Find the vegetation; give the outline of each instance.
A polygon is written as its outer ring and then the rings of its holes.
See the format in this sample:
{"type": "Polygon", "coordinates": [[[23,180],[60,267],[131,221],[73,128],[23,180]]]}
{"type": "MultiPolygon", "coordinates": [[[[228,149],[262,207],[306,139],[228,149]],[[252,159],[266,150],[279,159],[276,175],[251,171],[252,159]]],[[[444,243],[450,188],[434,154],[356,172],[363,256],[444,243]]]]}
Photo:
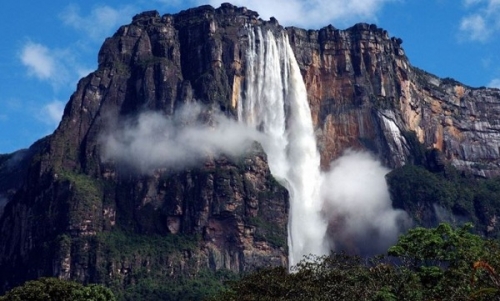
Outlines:
{"type": "Polygon", "coordinates": [[[201,238],[197,235],[148,235],[116,230],[115,231],[99,233],[93,242],[86,243],[94,246],[89,257],[97,257],[96,270],[96,277],[99,282],[103,283],[113,291],[118,300],[201,300],[206,297],[213,295],[223,288],[223,282],[231,279],[235,279],[236,275],[225,270],[213,271],[197,265],[198,258],[197,249],[201,238]]]}
{"type": "Polygon", "coordinates": [[[189,236],[180,234],[176,235],[171,234],[167,235],[147,235],[117,230],[114,231],[98,233],[98,240],[103,252],[108,255],[112,260],[119,256],[123,257],[140,255],[155,256],[171,255],[177,252],[189,251],[193,251],[197,248],[200,237],[196,235],[189,236]]]}
{"type": "Polygon", "coordinates": [[[82,223],[85,218],[96,216],[96,212],[100,211],[101,199],[103,194],[102,189],[102,185],[99,180],[85,174],[73,172],[71,171],[61,170],[60,175],[60,179],[69,183],[72,194],[70,216],[70,222],[74,224],[82,223]]]}
{"type": "MultiPolygon", "coordinates": [[[[134,237],[130,241],[148,246],[140,257],[134,252],[132,245],[124,246],[121,256],[122,263],[129,261],[133,253],[136,260],[144,260],[134,269],[130,269],[127,279],[114,279],[106,284],[113,289],[121,288],[115,296],[109,289],[95,285],[84,286],[76,283],[50,278],[41,278],[9,291],[0,301],[35,300],[90,300],[101,301],[116,300],[207,300],[301,300],[371,300],[375,301],[414,300],[465,300],[500,300],[500,278],[496,271],[500,264],[500,243],[471,233],[472,225],[466,224],[457,228],[444,223],[434,228],[415,228],[399,238],[398,242],[384,255],[368,258],[336,253],[321,257],[309,256],[292,269],[291,274],[285,267],[264,268],[238,279],[232,273],[225,271],[214,272],[207,269],[198,270],[196,276],[185,274],[173,277],[163,272],[154,272],[159,267],[147,262],[154,257],[143,257],[153,251],[147,251],[152,242],[142,237],[134,237]]],[[[122,241],[118,233],[105,237],[107,241],[115,241],[117,249],[122,241]]],[[[165,254],[153,254],[157,259],[169,255],[165,254]]],[[[164,247],[159,237],[153,243],[160,243],[159,248],[164,247]]]]}
{"type": "Polygon", "coordinates": [[[215,272],[205,269],[195,277],[191,277],[183,276],[173,279],[162,277],[152,277],[148,276],[139,278],[137,282],[125,288],[122,294],[119,295],[119,300],[128,300],[133,301],[137,300],[152,301],[168,300],[185,301],[190,301],[203,300],[218,293],[224,289],[223,284],[226,281],[235,279],[235,275],[226,271],[221,271],[215,272]]]}
{"type": "Polygon", "coordinates": [[[75,282],[62,280],[55,278],[39,278],[41,279],[26,282],[24,285],[17,287],[7,292],[4,296],[0,296],[0,301],[66,301],[70,300],[75,301],[115,301],[116,299],[111,291],[107,288],[100,285],[93,284],[85,286],[75,282]]]}
{"type": "Polygon", "coordinates": [[[388,255],[365,259],[344,254],[334,254],[322,257],[309,257],[298,264],[291,274],[282,267],[264,269],[248,275],[237,281],[231,282],[226,290],[211,299],[214,300],[381,300],[500,300],[498,276],[493,267],[499,267],[500,246],[498,242],[486,240],[477,235],[470,233],[470,223],[454,230],[449,224],[442,224],[433,229],[416,228],[401,237],[396,245],[389,249],[388,255]]]}
{"type": "Polygon", "coordinates": [[[394,206],[403,209],[409,213],[419,225],[428,226],[434,226],[442,220],[457,225],[466,221],[474,222],[477,232],[492,238],[499,238],[500,230],[495,225],[496,216],[500,216],[500,178],[483,179],[460,173],[452,167],[447,167],[442,170],[431,171],[424,166],[414,165],[407,165],[401,168],[394,170],[386,176],[394,206]],[[441,216],[436,212],[436,208],[442,208],[448,216],[441,216]]]}
{"type": "Polygon", "coordinates": [[[265,220],[257,215],[256,217],[252,217],[248,219],[248,224],[255,227],[254,239],[258,241],[266,241],[277,247],[285,248],[287,247],[286,234],[285,230],[280,226],[265,220]]]}

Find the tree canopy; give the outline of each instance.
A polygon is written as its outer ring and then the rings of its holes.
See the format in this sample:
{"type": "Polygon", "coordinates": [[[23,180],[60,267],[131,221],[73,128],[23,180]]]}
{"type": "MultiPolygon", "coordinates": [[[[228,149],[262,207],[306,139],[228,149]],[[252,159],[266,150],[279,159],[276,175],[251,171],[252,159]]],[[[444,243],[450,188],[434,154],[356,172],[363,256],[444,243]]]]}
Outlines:
{"type": "Polygon", "coordinates": [[[290,273],[283,267],[262,269],[228,285],[228,289],[215,296],[212,300],[369,300],[377,301],[404,300],[500,300],[499,279],[494,268],[499,266],[500,250],[498,242],[484,239],[477,235],[470,233],[471,225],[467,224],[455,229],[447,224],[440,224],[437,228],[416,228],[401,236],[397,244],[389,249],[388,254],[369,258],[334,253],[329,256],[318,257],[310,256],[299,263],[290,273]]]}
{"type": "Polygon", "coordinates": [[[76,301],[116,301],[116,300],[111,290],[103,286],[94,284],[86,286],[75,282],[62,280],[55,278],[42,278],[35,280],[26,282],[24,285],[16,287],[9,291],[4,296],[0,296],[0,301],[76,301]]]}

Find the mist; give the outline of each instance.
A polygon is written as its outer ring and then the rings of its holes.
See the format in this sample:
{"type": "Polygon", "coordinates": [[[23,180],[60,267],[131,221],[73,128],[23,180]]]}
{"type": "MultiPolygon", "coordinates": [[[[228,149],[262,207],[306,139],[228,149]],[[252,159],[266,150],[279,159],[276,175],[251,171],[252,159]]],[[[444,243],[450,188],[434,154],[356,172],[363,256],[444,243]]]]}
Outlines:
{"type": "Polygon", "coordinates": [[[188,104],[181,107],[173,116],[166,116],[158,112],[144,111],[135,118],[109,124],[107,132],[100,140],[103,147],[103,161],[113,161],[124,166],[130,167],[140,173],[151,173],[154,169],[163,168],[179,169],[195,166],[210,157],[217,157],[221,155],[226,155],[235,157],[243,154],[250,149],[254,141],[265,141],[264,135],[256,130],[234,120],[228,118],[219,112],[208,109],[198,104],[188,104]]]}
{"type": "MultiPolygon", "coordinates": [[[[299,236],[304,249],[300,254],[307,255],[305,250],[318,252],[324,255],[333,250],[365,255],[371,255],[385,252],[387,248],[395,243],[399,234],[408,228],[411,222],[405,211],[393,209],[385,177],[390,170],[383,166],[371,153],[348,150],[339,158],[332,162],[329,169],[320,173],[319,177],[304,176],[304,181],[313,181],[317,191],[315,205],[305,203],[295,204],[295,226],[288,229],[299,236]]],[[[145,174],[159,168],[181,169],[197,166],[208,158],[223,155],[238,157],[250,150],[255,141],[261,143],[268,154],[272,168],[273,137],[259,131],[253,127],[229,118],[220,113],[197,104],[188,104],[177,110],[173,116],[166,116],[158,112],[145,111],[135,118],[109,124],[106,134],[101,137],[104,161],[112,161],[131,168],[137,172],[145,174]]],[[[279,177],[280,182],[295,194],[294,184],[279,177]]],[[[304,169],[300,168],[297,177],[303,173],[304,169]]],[[[300,260],[300,256],[296,255],[296,260],[300,260]]],[[[280,175],[274,171],[275,177],[280,175]]]]}
{"type": "Polygon", "coordinates": [[[248,43],[245,79],[246,83],[241,86],[237,110],[237,120],[230,119],[214,109],[196,104],[188,104],[178,109],[174,115],[166,116],[157,112],[144,112],[134,118],[118,122],[110,122],[107,133],[102,137],[103,159],[130,167],[141,173],[149,173],[158,168],[180,169],[198,166],[208,158],[225,155],[236,158],[251,150],[254,142],[259,142],[267,155],[269,168],[274,178],[289,190],[288,234],[289,266],[293,266],[309,254],[326,255],[333,251],[345,251],[352,254],[367,255],[383,253],[397,241],[399,235],[412,223],[404,211],[393,209],[385,177],[390,170],[386,168],[373,156],[366,152],[347,151],[339,158],[332,162],[328,170],[322,171],[315,133],[305,85],[299,68],[285,33],[276,36],[270,31],[247,27],[248,43]]]}
{"type": "Polygon", "coordinates": [[[393,209],[387,184],[384,177],[390,170],[385,168],[371,153],[348,150],[339,158],[331,163],[330,170],[324,173],[321,188],[321,196],[323,200],[322,213],[328,224],[328,228],[325,238],[330,245],[330,249],[363,255],[372,255],[382,253],[397,241],[398,235],[410,225],[411,221],[407,214],[402,210],[393,209]]]}

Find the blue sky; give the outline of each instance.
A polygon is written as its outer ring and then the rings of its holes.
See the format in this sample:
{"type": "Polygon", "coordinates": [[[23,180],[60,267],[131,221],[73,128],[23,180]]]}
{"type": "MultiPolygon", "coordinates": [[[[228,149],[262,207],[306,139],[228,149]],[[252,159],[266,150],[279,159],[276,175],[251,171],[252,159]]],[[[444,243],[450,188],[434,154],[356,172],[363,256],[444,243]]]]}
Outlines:
{"type": "MultiPolygon", "coordinates": [[[[38,4],[27,0],[3,1],[0,5],[1,30],[2,34],[0,46],[0,153],[7,153],[27,147],[40,138],[53,132],[60,120],[64,106],[76,88],[77,81],[97,67],[97,54],[104,39],[114,33],[120,25],[130,23],[132,16],[142,11],[156,9],[160,14],[177,12],[183,9],[203,4],[210,4],[217,7],[224,1],[174,0],[162,0],[108,1],[90,0],[77,2],[53,0],[38,4]]],[[[403,39],[403,47],[413,65],[442,77],[451,77],[470,86],[487,86],[500,88],[500,0],[273,0],[234,0],[233,4],[256,10],[264,20],[274,15],[282,25],[316,29],[331,24],[338,28],[347,28],[358,22],[374,23],[387,30],[389,34],[403,39]]]]}

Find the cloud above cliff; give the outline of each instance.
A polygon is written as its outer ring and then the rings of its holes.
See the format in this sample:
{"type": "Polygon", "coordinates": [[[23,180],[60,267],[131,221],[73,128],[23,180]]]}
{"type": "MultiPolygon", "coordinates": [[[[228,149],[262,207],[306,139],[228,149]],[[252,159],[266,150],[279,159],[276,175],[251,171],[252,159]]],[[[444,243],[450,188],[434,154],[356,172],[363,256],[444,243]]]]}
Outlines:
{"type": "Polygon", "coordinates": [[[489,84],[488,83],[488,87],[496,88],[500,89],[500,78],[496,79],[491,80],[489,84]]]}
{"type": "Polygon", "coordinates": [[[466,16],[462,17],[459,28],[461,39],[468,41],[483,42],[487,42],[496,34],[500,33],[500,0],[464,0],[463,3],[468,12],[466,16]]]}
{"type": "Polygon", "coordinates": [[[27,42],[23,47],[20,56],[20,58],[24,66],[27,67],[29,74],[43,80],[49,79],[54,76],[55,70],[55,59],[47,47],[41,44],[36,43],[32,42],[27,42]]]}
{"type": "Polygon", "coordinates": [[[364,152],[347,151],[344,155],[331,163],[330,171],[324,174],[324,179],[321,188],[322,197],[324,201],[323,213],[329,224],[327,234],[334,250],[338,251],[342,250],[367,255],[385,252],[387,248],[395,243],[399,235],[411,222],[405,211],[393,209],[387,184],[384,177],[390,170],[382,166],[380,162],[368,153],[364,152]]]}
{"type": "Polygon", "coordinates": [[[254,141],[263,139],[262,134],[257,131],[217,113],[209,113],[206,109],[194,103],[183,107],[172,116],[166,116],[156,112],[144,112],[136,118],[122,122],[112,123],[107,133],[101,139],[104,152],[103,161],[112,161],[130,167],[141,173],[148,173],[157,168],[183,168],[195,166],[208,157],[221,155],[238,156],[249,150],[254,141]]]}
{"type": "Polygon", "coordinates": [[[40,117],[45,123],[52,125],[57,126],[61,120],[63,113],[65,105],[65,103],[61,101],[57,100],[53,100],[55,101],[50,102],[43,106],[40,117]]]}
{"type": "Polygon", "coordinates": [[[75,4],[71,4],[66,7],[60,15],[61,20],[67,25],[83,33],[88,37],[96,41],[100,42],[112,32],[117,30],[120,25],[129,23],[132,16],[139,12],[138,8],[132,5],[123,5],[115,8],[107,5],[102,5],[96,6],[86,15],[82,14],[79,6],[75,4]]]}
{"type": "Polygon", "coordinates": [[[65,49],[55,48],[50,48],[45,45],[31,41],[27,41],[21,48],[18,58],[26,69],[27,75],[41,81],[49,83],[55,90],[62,88],[63,86],[70,85],[74,86],[79,78],[89,73],[89,69],[84,68],[75,55],[73,49],[69,48],[65,49]]]}
{"type": "MultiPolygon", "coordinates": [[[[387,3],[393,2],[396,0],[315,0],[311,1],[301,0],[278,0],[274,1],[252,0],[235,0],[230,3],[239,6],[244,6],[249,9],[257,11],[264,20],[274,16],[281,24],[288,26],[292,25],[307,28],[318,28],[331,24],[352,25],[351,23],[362,20],[366,22],[376,20],[377,14],[387,3]]],[[[210,0],[209,2],[212,6],[217,7],[222,3],[228,1],[210,0]]],[[[197,4],[202,4],[200,0],[197,4]]]]}

